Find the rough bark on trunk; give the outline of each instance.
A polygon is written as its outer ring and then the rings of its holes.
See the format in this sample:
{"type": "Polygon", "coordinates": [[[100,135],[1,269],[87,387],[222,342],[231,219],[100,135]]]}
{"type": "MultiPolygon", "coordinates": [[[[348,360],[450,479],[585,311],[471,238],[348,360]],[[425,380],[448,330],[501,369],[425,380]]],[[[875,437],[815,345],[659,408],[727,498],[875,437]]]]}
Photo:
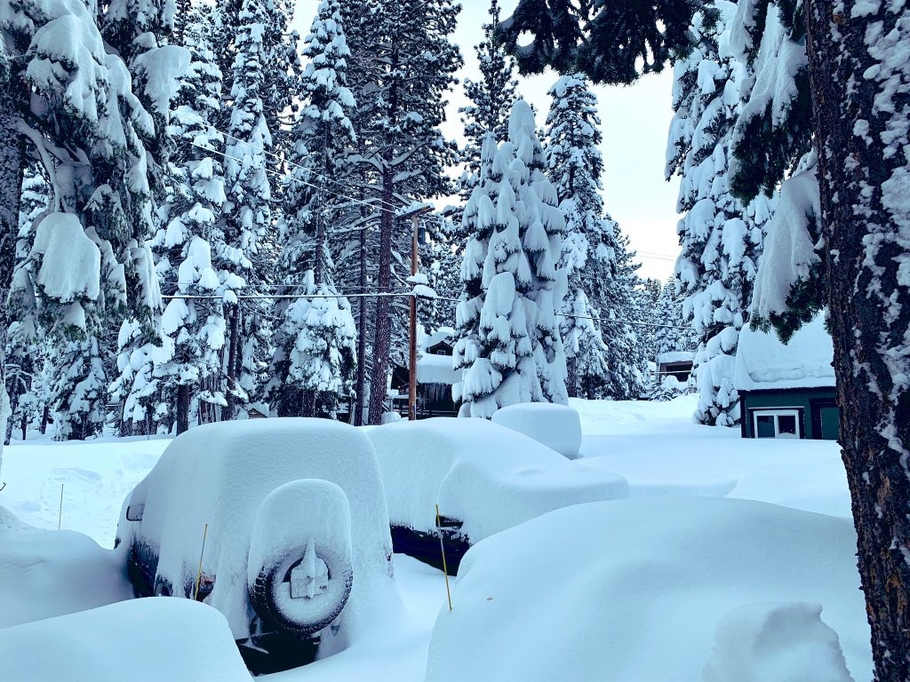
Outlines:
{"type": "MultiPolygon", "coordinates": [[[[7,331],[10,323],[7,300],[12,282],[13,269],[15,264],[15,245],[17,235],[25,148],[23,139],[17,131],[19,116],[16,105],[20,89],[16,83],[0,82],[0,133],[4,142],[0,145],[0,432],[5,433],[7,414],[5,358],[7,331]]],[[[2,442],[0,442],[0,464],[2,464],[2,442]]]]}
{"type": "MultiPolygon", "coordinates": [[[[370,394],[368,422],[375,425],[380,423],[385,401],[391,337],[391,298],[381,295],[376,298],[374,327],[373,362],[370,382],[371,388],[370,394]]],[[[391,289],[391,269],[393,232],[395,220],[392,208],[394,196],[394,185],[393,172],[386,163],[383,171],[382,186],[382,206],[380,224],[380,234],[377,289],[380,294],[387,292],[391,289]]]]}
{"type": "Polygon", "coordinates": [[[577,356],[570,357],[567,357],[566,362],[567,375],[566,382],[567,393],[568,397],[573,398],[577,397],[578,393],[577,386],[578,382],[577,365],[577,356]]]}
{"type": "Polygon", "coordinates": [[[910,680],[910,519],[910,361],[907,332],[910,323],[910,227],[910,184],[908,124],[910,113],[910,68],[900,52],[910,41],[910,9],[887,10],[897,3],[866,4],[848,0],[834,13],[830,2],[804,0],[808,26],[808,49],[816,125],[828,299],[841,423],[840,442],[849,485],[858,540],[858,564],[871,629],[876,681],[910,680]]]}
{"type": "MultiPolygon", "coordinates": [[[[353,425],[358,426],[363,424],[364,399],[366,384],[366,373],[367,299],[362,294],[359,300],[359,311],[355,397],[353,411],[353,425]]],[[[359,238],[360,242],[360,265],[358,284],[360,293],[365,295],[367,283],[367,231],[364,227],[360,232],[359,238]]]]}
{"type": "Polygon", "coordinates": [[[240,336],[240,328],[241,318],[239,304],[235,304],[232,309],[230,319],[230,332],[226,373],[227,382],[226,391],[226,407],[221,419],[230,420],[235,418],[239,401],[236,391],[237,381],[239,374],[240,336]]]}
{"type": "Polygon", "coordinates": [[[190,393],[190,386],[185,384],[180,384],[177,386],[176,407],[176,432],[178,435],[188,431],[189,427],[190,393]]]}

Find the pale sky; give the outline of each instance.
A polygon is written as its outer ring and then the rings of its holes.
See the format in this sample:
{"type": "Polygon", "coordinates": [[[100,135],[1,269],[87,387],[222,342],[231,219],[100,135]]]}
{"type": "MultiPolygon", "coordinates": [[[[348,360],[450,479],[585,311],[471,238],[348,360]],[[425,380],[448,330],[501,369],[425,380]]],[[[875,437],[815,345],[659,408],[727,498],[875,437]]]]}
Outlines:
{"type": "MultiPolygon", "coordinates": [[[[664,182],[663,173],[667,133],[672,114],[671,103],[672,71],[669,66],[662,74],[646,77],[632,87],[596,87],[595,91],[598,98],[603,137],[602,151],[605,165],[603,184],[606,209],[629,237],[641,264],[639,275],[664,280],[672,273],[675,259],[679,252],[676,230],[678,219],[675,209],[679,181],[664,182]]],[[[464,0],[454,40],[461,48],[466,64],[458,78],[480,78],[473,46],[483,39],[481,26],[489,19],[487,0],[464,0]]],[[[550,103],[546,93],[558,76],[552,71],[538,76],[520,79],[519,92],[537,111],[537,125],[542,126],[550,103]]],[[[460,139],[462,129],[457,110],[465,101],[460,84],[450,95],[449,119],[443,129],[448,137],[460,139]]],[[[303,38],[307,34],[319,0],[297,0],[294,25],[303,38]]],[[[517,4],[517,0],[501,0],[502,18],[507,17],[517,4]]]]}

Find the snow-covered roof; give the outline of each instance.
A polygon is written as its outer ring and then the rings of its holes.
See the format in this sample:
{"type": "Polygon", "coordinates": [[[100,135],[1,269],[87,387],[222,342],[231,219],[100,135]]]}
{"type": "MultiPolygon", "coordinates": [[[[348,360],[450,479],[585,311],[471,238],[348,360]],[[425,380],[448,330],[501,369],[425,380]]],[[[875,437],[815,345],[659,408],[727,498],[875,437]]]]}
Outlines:
{"type": "Polygon", "coordinates": [[[669,352],[665,352],[658,355],[658,362],[661,364],[685,362],[689,362],[693,361],[695,353],[688,351],[673,351],[669,352]]]}
{"type": "Polygon", "coordinates": [[[424,350],[432,347],[441,342],[453,344],[456,337],[456,329],[449,327],[440,327],[437,331],[423,335],[419,339],[419,347],[424,350]]]}
{"type": "Polygon", "coordinates": [[[795,333],[787,344],[783,344],[773,330],[767,333],[744,327],[740,334],[735,365],[734,380],[735,389],[742,391],[797,388],[833,387],[835,383],[834,370],[832,366],[833,346],[831,338],[824,326],[824,315],[820,314],[795,333]]]}
{"type": "Polygon", "coordinates": [[[422,384],[433,383],[439,383],[451,385],[462,380],[462,370],[453,370],[453,358],[449,355],[440,355],[426,354],[417,360],[417,381],[422,384]]]}

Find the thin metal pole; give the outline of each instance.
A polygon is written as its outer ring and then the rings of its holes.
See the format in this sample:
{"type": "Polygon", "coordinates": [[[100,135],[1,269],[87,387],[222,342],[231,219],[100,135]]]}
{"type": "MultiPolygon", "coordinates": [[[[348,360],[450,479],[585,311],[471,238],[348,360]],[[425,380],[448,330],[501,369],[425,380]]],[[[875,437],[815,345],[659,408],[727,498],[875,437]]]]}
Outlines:
{"type": "MultiPolygon", "coordinates": [[[[417,296],[411,296],[409,303],[409,383],[408,406],[408,420],[416,420],[417,366],[417,296]]],[[[415,213],[412,217],[413,232],[412,237],[411,272],[412,277],[417,275],[419,263],[418,246],[418,237],[419,215],[415,213]]]]}
{"type": "Polygon", "coordinates": [[[59,504],[58,519],[58,530],[61,530],[62,526],[62,512],[63,502],[64,488],[64,484],[61,484],[60,500],[59,504]]]}
{"type": "Polygon", "coordinates": [[[204,527],[204,532],[199,564],[196,582],[193,597],[194,602],[198,595],[201,581],[203,560],[207,535],[208,523],[206,523],[204,527]]]}
{"type": "Polygon", "coordinates": [[[451,612],[453,609],[451,593],[448,576],[443,537],[440,520],[440,514],[438,504],[435,505],[436,511],[436,524],[439,531],[440,546],[442,557],[443,571],[444,573],[447,592],[449,608],[451,612]]]}

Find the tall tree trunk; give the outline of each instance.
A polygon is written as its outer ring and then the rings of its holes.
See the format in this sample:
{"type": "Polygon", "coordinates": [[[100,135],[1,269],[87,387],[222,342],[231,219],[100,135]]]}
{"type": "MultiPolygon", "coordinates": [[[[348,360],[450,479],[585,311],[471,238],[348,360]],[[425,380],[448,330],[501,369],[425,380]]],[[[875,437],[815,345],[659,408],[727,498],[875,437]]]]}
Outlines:
{"type": "Polygon", "coordinates": [[[840,441],[849,484],[858,539],[858,564],[871,629],[876,681],[910,680],[910,438],[910,351],[907,334],[910,325],[910,147],[907,123],[910,119],[910,66],[902,52],[910,42],[910,10],[901,3],[863,3],[847,0],[836,14],[828,1],[804,0],[808,26],[808,50],[816,125],[828,299],[841,420],[840,441]]]}
{"type": "Polygon", "coordinates": [[[353,412],[353,425],[360,426],[363,422],[364,399],[366,384],[366,371],[367,303],[366,293],[367,279],[367,231],[365,225],[360,231],[359,239],[360,243],[360,267],[358,283],[360,296],[359,301],[359,312],[355,396],[353,412]]]}
{"type": "Polygon", "coordinates": [[[569,398],[574,398],[578,396],[578,389],[577,356],[574,355],[567,358],[566,361],[567,376],[566,381],[567,394],[569,398]]]}
{"type": "Polygon", "coordinates": [[[392,207],[394,199],[394,183],[393,172],[389,164],[392,155],[389,151],[384,163],[382,181],[382,207],[380,217],[380,236],[377,287],[379,295],[376,300],[375,330],[373,348],[373,362],[370,382],[371,386],[368,419],[370,424],[379,424],[384,409],[391,340],[391,298],[380,295],[390,291],[391,286],[391,270],[393,234],[395,219],[392,207]]]}
{"type": "Polygon", "coordinates": [[[230,420],[235,418],[239,401],[236,391],[239,373],[240,339],[240,332],[241,316],[239,302],[233,306],[230,318],[230,332],[228,350],[227,366],[225,371],[227,380],[226,393],[226,407],[221,419],[230,420]]]}
{"type": "MultiPolygon", "coordinates": [[[[7,333],[10,321],[7,301],[12,283],[13,269],[15,265],[15,245],[17,236],[25,149],[24,140],[17,131],[17,125],[20,119],[16,106],[20,90],[17,82],[0,82],[0,131],[3,141],[0,145],[0,432],[5,432],[5,425],[8,417],[5,370],[7,333]]],[[[0,443],[0,465],[2,465],[2,443],[0,443]]]]}
{"type": "Polygon", "coordinates": [[[175,408],[176,412],[176,431],[177,435],[181,434],[189,430],[190,386],[186,384],[178,384],[177,389],[176,404],[175,408]]]}

